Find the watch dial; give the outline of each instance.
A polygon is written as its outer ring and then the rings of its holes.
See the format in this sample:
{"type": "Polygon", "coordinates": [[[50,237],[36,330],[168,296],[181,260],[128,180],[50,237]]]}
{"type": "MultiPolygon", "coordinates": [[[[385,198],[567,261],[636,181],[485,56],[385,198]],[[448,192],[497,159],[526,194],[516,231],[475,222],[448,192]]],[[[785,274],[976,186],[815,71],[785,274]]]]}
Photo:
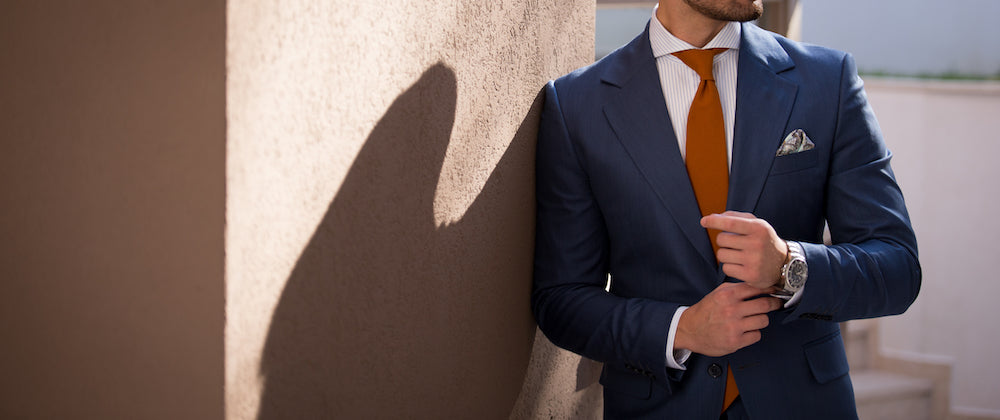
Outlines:
{"type": "Polygon", "coordinates": [[[807,265],[800,261],[793,261],[789,268],[787,279],[788,285],[797,289],[803,285],[807,272],[807,265]]]}

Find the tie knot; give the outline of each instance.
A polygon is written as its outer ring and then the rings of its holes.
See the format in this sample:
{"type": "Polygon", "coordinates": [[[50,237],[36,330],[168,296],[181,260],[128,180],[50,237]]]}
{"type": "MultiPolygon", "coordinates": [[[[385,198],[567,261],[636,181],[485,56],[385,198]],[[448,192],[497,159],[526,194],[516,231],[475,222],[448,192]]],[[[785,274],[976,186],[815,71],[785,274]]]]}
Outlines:
{"type": "Polygon", "coordinates": [[[698,73],[702,80],[714,80],[712,71],[714,56],[726,50],[726,48],[713,48],[711,49],[691,49],[672,53],[689,67],[698,73]]]}

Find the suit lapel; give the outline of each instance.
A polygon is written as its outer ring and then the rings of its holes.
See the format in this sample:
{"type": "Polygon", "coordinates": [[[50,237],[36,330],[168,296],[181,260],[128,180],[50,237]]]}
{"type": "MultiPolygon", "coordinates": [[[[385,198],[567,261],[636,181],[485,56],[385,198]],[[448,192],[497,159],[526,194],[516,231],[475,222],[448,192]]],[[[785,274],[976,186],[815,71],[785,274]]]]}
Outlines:
{"type": "Polygon", "coordinates": [[[716,263],[710,242],[704,229],[700,227],[701,214],[682,159],[660,86],[659,77],[650,46],[647,26],[646,31],[621,51],[620,65],[610,70],[603,79],[607,83],[620,88],[619,94],[605,105],[604,112],[612,128],[637,167],[693,246],[712,264],[716,263]]]}
{"type": "Polygon", "coordinates": [[[776,152],[781,143],[796,96],[797,85],[779,76],[778,73],[793,68],[794,64],[773,36],[751,24],[743,24],[741,47],[738,65],[736,112],[734,127],[733,155],[727,209],[753,213],[761,193],[776,152]]]}
{"type": "MultiPolygon", "coordinates": [[[[701,214],[682,159],[660,86],[659,77],[650,46],[648,29],[619,52],[622,59],[604,75],[603,81],[620,89],[619,94],[604,105],[604,112],[613,130],[641,173],[680,227],[687,239],[710,264],[716,263],[710,242],[704,229],[700,227],[701,214]]],[[[771,35],[751,24],[743,24],[738,66],[736,115],[734,125],[733,157],[727,207],[731,210],[753,212],[783,135],[796,96],[797,85],[777,75],[794,67],[794,63],[771,35]]]]}

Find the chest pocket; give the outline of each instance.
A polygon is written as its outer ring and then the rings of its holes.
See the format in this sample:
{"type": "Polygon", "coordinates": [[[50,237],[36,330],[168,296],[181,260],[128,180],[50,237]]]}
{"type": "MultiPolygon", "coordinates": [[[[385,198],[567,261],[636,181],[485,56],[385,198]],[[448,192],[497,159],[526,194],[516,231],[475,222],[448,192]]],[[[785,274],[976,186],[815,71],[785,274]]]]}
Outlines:
{"type": "Polygon", "coordinates": [[[770,174],[771,176],[794,172],[810,168],[816,166],[819,160],[819,150],[813,149],[805,151],[783,156],[776,157],[772,165],[770,174]]]}

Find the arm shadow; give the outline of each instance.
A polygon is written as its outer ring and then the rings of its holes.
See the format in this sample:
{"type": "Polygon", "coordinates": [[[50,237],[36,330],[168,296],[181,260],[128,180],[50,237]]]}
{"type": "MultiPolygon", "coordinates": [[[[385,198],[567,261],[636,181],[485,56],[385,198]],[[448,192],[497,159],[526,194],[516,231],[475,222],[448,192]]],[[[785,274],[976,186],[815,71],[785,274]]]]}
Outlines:
{"type": "Polygon", "coordinates": [[[389,107],[368,138],[287,281],[269,327],[259,371],[265,380],[258,418],[379,418],[396,417],[435,418],[464,417],[476,412],[489,417],[506,416],[520,391],[532,345],[534,326],[528,305],[534,224],[534,143],[540,105],[537,100],[473,204],[459,222],[436,227],[433,202],[456,116],[457,83],[454,71],[441,63],[431,67],[389,107]]]}

